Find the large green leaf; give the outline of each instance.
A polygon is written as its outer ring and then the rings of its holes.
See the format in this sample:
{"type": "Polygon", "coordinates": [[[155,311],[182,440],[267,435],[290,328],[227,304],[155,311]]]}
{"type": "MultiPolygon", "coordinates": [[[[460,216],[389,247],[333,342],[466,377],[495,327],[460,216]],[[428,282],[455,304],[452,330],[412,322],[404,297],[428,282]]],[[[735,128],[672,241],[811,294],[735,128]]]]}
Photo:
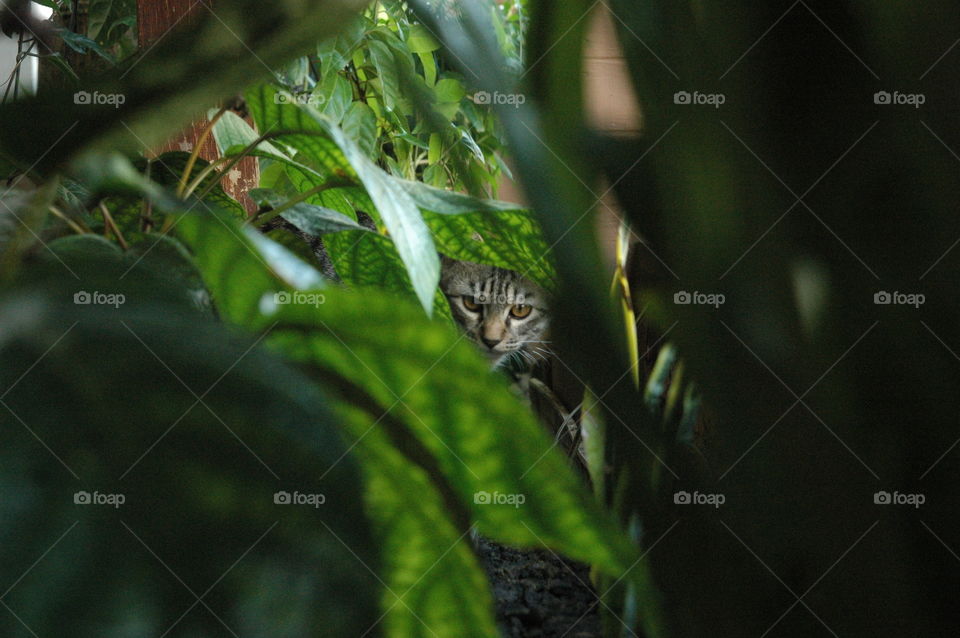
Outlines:
{"type": "Polygon", "coordinates": [[[432,187],[417,181],[398,180],[399,184],[407,191],[424,212],[424,218],[434,235],[434,240],[440,252],[457,259],[494,265],[520,272],[549,289],[556,285],[550,247],[545,240],[535,214],[514,204],[491,200],[483,200],[460,193],[432,187]]]}
{"type": "Polygon", "coordinates": [[[342,425],[359,443],[355,448],[366,478],[368,508],[381,543],[382,559],[382,577],[387,584],[382,600],[384,615],[379,621],[385,629],[384,634],[395,638],[417,637],[430,638],[494,638],[498,635],[493,620],[491,595],[484,573],[479,567],[463,531],[451,521],[447,505],[426,473],[403,456],[382,430],[377,416],[355,406],[350,400],[340,402],[338,410],[342,425]]]}
{"type": "MultiPolygon", "coordinates": [[[[401,401],[397,415],[436,458],[446,477],[472,511],[485,533],[508,542],[535,545],[538,537],[574,557],[585,559],[614,574],[625,568],[633,552],[598,508],[531,414],[508,392],[505,380],[493,374],[473,346],[446,323],[430,321],[409,304],[385,294],[359,294],[350,291],[327,289],[319,307],[303,304],[254,303],[250,294],[251,311],[237,313],[248,327],[277,324],[270,341],[292,356],[323,369],[366,390],[385,410],[401,401]],[[474,493],[528,494],[528,503],[522,508],[474,504],[474,493]],[[390,325],[390,330],[376,330],[378,325],[390,325]],[[509,427],[510,438],[498,434],[509,427]]],[[[213,260],[204,256],[229,251],[234,239],[216,223],[196,216],[193,227],[206,229],[190,240],[215,299],[220,290],[229,290],[236,280],[251,280],[248,271],[263,266],[248,251],[234,252],[230,260],[213,260]]]]}
{"type": "Polygon", "coordinates": [[[528,546],[545,544],[574,558],[591,562],[607,573],[620,575],[635,559],[633,546],[616,531],[616,526],[604,516],[535,419],[509,392],[505,380],[492,373],[469,341],[456,334],[447,323],[429,322],[414,306],[384,294],[363,294],[330,290],[320,309],[284,305],[263,321],[278,322],[270,342],[294,358],[334,374],[362,388],[378,403],[378,415],[386,411],[396,417],[436,459],[445,481],[449,482],[484,534],[501,541],[528,546]],[[483,503],[484,494],[519,495],[525,501],[518,506],[483,503]],[[390,331],[371,328],[388,322],[390,331]]]}
{"type": "MultiPolygon", "coordinates": [[[[626,373],[632,366],[623,351],[623,330],[621,318],[613,312],[593,226],[587,220],[597,198],[587,184],[594,183],[599,166],[588,153],[582,107],[582,45],[589,3],[579,0],[561,4],[537,3],[538,26],[531,31],[530,45],[540,59],[530,88],[538,99],[515,105],[496,104],[522,182],[543,227],[545,238],[561,258],[555,261],[561,286],[558,298],[577,302],[555,304],[551,326],[553,339],[568,356],[567,364],[605,400],[599,406],[604,412],[606,456],[610,469],[605,500],[621,509],[621,521],[642,518],[642,534],[635,535],[645,546],[653,543],[664,519],[657,510],[659,496],[651,488],[650,477],[661,471],[660,460],[665,441],[661,431],[646,419],[642,399],[626,373]],[[562,38],[572,38],[571,46],[553,48],[562,38]],[[579,178],[570,180],[570,170],[579,178]]],[[[524,91],[505,70],[507,66],[493,35],[490,14],[478,3],[461,4],[458,21],[440,15],[428,1],[410,1],[418,16],[439,36],[465,75],[474,79],[476,88],[490,93],[524,91]]],[[[647,634],[660,635],[664,631],[655,588],[649,578],[638,584],[625,609],[638,605],[639,622],[647,634]]]]}
{"type": "Polygon", "coordinates": [[[258,315],[258,307],[264,294],[281,294],[285,291],[318,288],[324,285],[322,276],[311,266],[303,262],[285,248],[250,227],[237,225],[215,210],[202,221],[199,214],[185,213],[177,224],[177,234],[190,246],[194,248],[196,262],[212,294],[214,303],[221,314],[230,320],[242,325],[254,320],[258,315]],[[195,249],[204,244],[204,232],[218,236],[217,251],[195,249]]]}
{"type": "Polygon", "coordinates": [[[278,130],[299,132],[279,138],[288,145],[311,157],[333,175],[342,175],[347,179],[356,176],[377,209],[365,212],[379,215],[397,248],[422,306],[430,313],[439,276],[439,262],[429,229],[425,223],[415,202],[395,180],[372,162],[357,145],[336,126],[309,105],[296,105],[277,99],[278,89],[264,85],[251,90],[247,95],[247,102],[261,128],[276,126],[278,130]]]}
{"type": "MultiPolygon", "coordinates": [[[[378,561],[361,503],[359,474],[314,384],[256,345],[260,337],[231,338],[222,326],[185,314],[181,307],[157,304],[146,281],[137,289],[127,284],[125,303],[98,305],[117,290],[114,276],[83,281],[101,293],[88,304],[74,304],[76,281],[63,276],[40,287],[23,288],[0,299],[0,386],[5,390],[0,409],[0,567],[5,583],[0,634],[14,638],[60,635],[106,638],[152,635],[222,636],[228,633],[285,637],[361,635],[376,616],[377,582],[371,573],[378,561]],[[323,505],[283,504],[280,494],[323,495],[323,505]]],[[[94,260],[87,260],[90,274],[111,270],[94,260]]]]}
{"type": "MultiPolygon", "coordinates": [[[[256,309],[239,314],[252,329],[274,326],[268,343],[300,362],[354,408],[360,403],[375,427],[365,429],[352,423],[360,447],[364,445],[365,434],[384,433],[403,451],[406,462],[427,474],[462,532],[465,516],[476,520],[482,533],[502,541],[527,546],[547,545],[570,556],[593,563],[604,572],[620,576],[636,561],[635,549],[597,505],[532,415],[509,392],[505,380],[493,373],[474,347],[445,322],[429,321],[415,305],[384,293],[326,289],[321,304],[267,302],[257,307],[266,314],[257,318],[256,309]]],[[[229,264],[202,257],[223,252],[233,239],[214,222],[196,218],[205,231],[196,234],[191,247],[212,270],[206,276],[215,299],[234,285],[230,279],[250,278],[246,271],[258,267],[257,259],[239,252],[229,264]]],[[[632,574],[642,582],[643,572],[637,567],[632,574]]],[[[420,565],[423,557],[412,557],[411,561],[420,565]]],[[[365,239],[378,237],[364,232],[365,239]]],[[[346,236],[350,231],[330,236],[346,236]]]]}
{"type": "MultiPolygon", "coordinates": [[[[367,230],[352,232],[344,232],[326,236],[325,241],[334,267],[345,284],[355,287],[369,287],[414,298],[414,290],[408,274],[394,244],[387,237],[367,230]]],[[[450,318],[450,307],[444,295],[438,288],[433,295],[433,312],[439,317],[450,318]]]]}
{"type": "MultiPolygon", "coordinates": [[[[231,110],[224,112],[213,128],[212,132],[220,153],[224,156],[229,156],[237,154],[262,137],[245,120],[231,110]]],[[[273,145],[267,140],[263,140],[249,153],[258,156],[285,162],[293,161],[283,150],[273,145]]],[[[211,112],[207,116],[212,117],[215,112],[211,112]]]]}

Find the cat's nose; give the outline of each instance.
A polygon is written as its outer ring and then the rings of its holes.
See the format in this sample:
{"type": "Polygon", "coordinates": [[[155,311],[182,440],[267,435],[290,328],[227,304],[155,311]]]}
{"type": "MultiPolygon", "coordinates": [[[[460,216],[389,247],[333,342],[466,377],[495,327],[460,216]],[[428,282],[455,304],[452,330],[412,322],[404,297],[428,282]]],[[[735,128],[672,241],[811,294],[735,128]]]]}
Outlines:
{"type": "Polygon", "coordinates": [[[481,339],[486,346],[492,350],[492,349],[502,341],[502,339],[490,339],[486,337],[481,337],[481,339]]]}

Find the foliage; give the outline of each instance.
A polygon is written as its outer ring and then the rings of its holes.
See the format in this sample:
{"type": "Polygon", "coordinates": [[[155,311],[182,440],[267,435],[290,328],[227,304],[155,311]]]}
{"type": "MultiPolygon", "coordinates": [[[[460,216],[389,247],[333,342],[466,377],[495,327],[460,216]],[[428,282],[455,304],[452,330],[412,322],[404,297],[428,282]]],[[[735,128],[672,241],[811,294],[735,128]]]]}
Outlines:
{"type": "MultiPolygon", "coordinates": [[[[955,589],[959,574],[949,557],[960,541],[952,503],[958,473],[955,458],[956,310],[950,303],[957,262],[944,237],[956,237],[955,182],[949,177],[957,123],[940,117],[958,68],[942,55],[954,44],[958,20],[945,2],[918,11],[893,3],[876,3],[868,11],[852,3],[637,3],[609,2],[646,122],[641,140],[620,140],[588,135],[574,89],[581,72],[575,56],[583,40],[576,24],[590,3],[535,4],[531,58],[565,38],[577,42],[544,59],[533,82],[542,111],[502,109],[509,145],[517,152],[518,170],[556,248],[563,294],[578,304],[558,310],[557,340],[577,344],[570,357],[600,398],[607,460],[615,465],[605,494],[648,547],[672,635],[890,635],[949,632],[957,613],[938,592],[955,589]],[[636,298],[685,356],[683,377],[695,376],[719,422],[706,467],[694,450],[673,446],[675,432],[636,408],[633,388],[613,382],[629,368],[620,356],[622,333],[600,299],[592,244],[584,232],[569,231],[594,199],[589,186],[602,176],[615,192],[652,265],[642,272],[636,298]],[[884,106],[882,91],[919,84],[931,110],[884,106]],[[895,490],[945,499],[924,510],[884,506],[882,495],[895,490]],[[679,507],[671,498],[677,490],[725,495],[726,507],[679,507]],[[924,291],[926,306],[875,304],[875,294],[896,289],[924,291]],[[719,307],[671,303],[678,291],[722,292],[727,302],[719,307]],[[689,106],[676,93],[723,94],[726,107],[689,106]],[[909,209],[918,217],[904,226],[902,213],[909,209]],[[621,453],[631,443],[639,456],[621,453]]],[[[486,79],[486,91],[509,86],[488,45],[477,43],[487,17],[464,8],[464,22],[437,22],[433,27],[461,60],[486,79]]],[[[614,610],[629,623],[636,608],[628,598],[614,610]]]]}
{"type": "MultiPolygon", "coordinates": [[[[587,132],[580,98],[581,54],[590,2],[530,2],[530,37],[521,55],[510,32],[522,18],[486,3],[412,2],[416,19],[392,1],[354,18],[359,5],[282,3],[267,20],[249,1],[218,5],[218,14],[273,69],[315,50],[274,77],[254,65],[236,65],[247,50],[208,16],[188,38],[172,36],[125,76],[84,80],[88,89],[123,91],[123,109],[75,109],[66,91],[2,106],[0,150],[42,187],[5,192],[0,207],[0,326],[3,486],[0,564],[12,576],[4,636],[70,618],[75,635],[140,635],[125,610],[149,627],[196,602],[143,545],[153,548],[199,597],[272,519],[282,521],[212,592],[208,605],[230,625],[274,628],[273,605],[249,592],[269,575],[288,619],[328,635],[357,635],[357,619],[381,620],[389,636],[494,636],[489,592],[466,538],[472,524],[501,542],[550,547],[594,564],[609,635],[815,635],[948,635],[956,625],[956,513],[957,314],[955,296],[956,179],[943,166],[960,134],[948,108],[914,112],[872,101],[877,76],[910,86],[924,72],[929,103],[946,105],[959,68],[948,54],[960,26],[949,4],[755,3],[609,2],[646,120],[640,140],[616,140],[587,132]],[[439,313],[434,250],[521,270],[557,289],[554,339],[566,365],[590,386],[583,413],[595,502],[530,416],[439,313]],[[131,162],[129,128],[147,144],[156,143],[220,97],[243,90],[255,127],[224,111],[212,129],[226,160],[210,165],[176,154],[131,162]],[[643,269],[620,254],[613,305],[587,216],[603,177],[658,265],[643,269]],[[129,533],[117,513],[71,505],[73,467],[84,486],[105,490],[191,404],[184,420],[130,474],[129,533]],[[246,152],[264,167],[261,211],[251,218],[217,187],[221,171],[246,152]],[[302,486],[340,495],[319,511],[270,508],[274,483],[237,440],[302,486]],[[504,145],[510,148],[537,214],[479,197],[504,145]],[[346,287],[329,284],[300,242],[256,231],[277,216],[323,243],[346,287]],[[691,378],[720,423],[705,457],[692,444],[700,402],[691,378]],[[498,125],[464,96],[477,91],[530,94],[523,105],[496,104],[498,125]],[[633,326],[642,314],[670,339],[642,376],[646,343],[633,326]],[[113,308],[69,303],[80,290],[127,294],[131,305],[113,308]],[[917,290],[929,301],[917,307],[871,303],[881,290],[917,290]],[[724,110],[681,103],[673,94],[693,89],[725,94],[724,110]],[[728,302],[719,307],[672,303],[677,292],[720,291],[728,302]],[[882,491],[925,494],[923,510],[875,501],[882,491]],[[681,491],[724,495],[723,508],[682,505],[681,491]],[[524,506],[483,505],[478,492],[524,494],[524,506]],[[79,581],[113,604],[94,628],[88,595],[79,581]],[[313,620],[333,613],[323,603],[332,601],[344,625],[316,630],[313,620]],[[534,60],[528,84],[517,86],[518,59],[534,60]],[[484,153],[481,161],[452,130],[467,131],[484,153]],[[76,519],[81,523],[30,569],[76,519]],[[165,515],[191,523],[173,531],[165,515]]],[[[185,618],[199,634],[221,629],[215,617],[185,618]]]]}
{"type": "MultiPolygon", "coordinates": [[[[471,80],[452,69],[440,52],[440,44],[428,28],[414,19],[410,11],[400,2],[375,3],[337,37],[320,43],[315,54],[296,61],[281,76],[287,86],[301,99],[315,104],[347,133],[368,156],[393,175],[409,180],[419,180],[437,187],[464,190],[475,195],[495,194],[500,176],[505,170],[500,128],[489,107],[473,100],[471,80]]],[[[501,49],[515,56],[522,35],[518,27],[506,29],[517,22],[489,4],[502,34],[501,49]]]]}
{"type": "MultiPolygon", "coordinates": [[[[3,195],[4,307],[3,353],[6,391],[26,372],[38,381],[31,392],[11,392],[3,418],[6,454],[25,470],[4,480],[20,498],[9,502],[34,523],[28,541],[21,526],[6,526],[4,571],[23,572],[41,544],[54,541],[73,515],[94,514],[84,529],[88,557],[66,574],[49,565],[9,600],[18,617],[5,618],[12,636],[45,618],[74,617],[73,583],[115,564],[103,556],[112,546],[137,549],[124,555],[124,573],[137,584],[120,595],[121,579],[100,578],[91,595],[118,601],[108,616],[76,615],[75,635],[118,635],[160,629],[181,603],[204,606],[210,617],[189,616],[180,629],[205,635],[221,624],[257,634],[281,621],[293,636],[323,629],[324,635],[358,635],[380,620],[392,636],[495,636],[489,588],[466,539],[473,525],[490,538],[523,546],[550,547],[649,589],[635,566],[636,548],[570,470],[552,440],[448,320],[427,315],[447,308],[437,289],[437,248],[447,255],[524,270],[547,287],[554,284],[549,248],[531,211],[430,186],[422,169],[399,170],[391,127],[371,147],[367,131],[272,84],[253,84],[244,95],[256,129],[227,109],[214,113],[212,131],[224,158],[209,164],[181,151],[146,159],[118,153],[118,130],[127,127],[147,143],[175,130],[175,118],[210,103],[201,77],[179,85],[171,74],[160,82],[172,92],[153,103],[158,81],[134,60],[122,83],[111,85],[129,99],[114,112],[59,109],[59,91],[3,106],[5,122],[37,112],[57,113],[50,129],[78,115],[63,142],[42,151],[40,141],[7,129],[2,151],[44,186],[37,192],[14,189],[3,195]],[[322,239],[348,290],[335,289],[305,259],[254,229],[278,216],[302,231],[322,239]],[[271,181],[254,194],[265,206],[252,218],[220,188],[219,181],[235,160],[250,153],[260,158],[271,181]],[[68,477],[50,478],[51,457],[60,459],[96,491],[129,494],[129,504],[107,516],[65,498],[68,477]],[[222,582],[208,603],[203,594],[259,527],[269,528],[270,516],[287,528],[222,582]],[[327,495],[318,511],[269,501],[277,491],[327,495]],[[44,442],[62,439],[55,427],[73,414],[82,420],[60,454],[44,442]],[[152,596],[147,586],[162,569],[184,580],[152,596]],[[291,597],[251,599],[253,583],[265,583],[291,597]],[[370,576],[379,580],[381,613],[370,613],[370,576]],[[65,411],[42,400],[53,392],[66,393],[65,411]],[[243,464],[256,464],[274,478],[261,480],[243,464]],[[192,549],[174,562],[174,542],[192,549]],[[142,456],[143,476],[128,465],[142,456]],[[362,489],[350,474],[359,462],[362,489]],[[374,551],[369,542],[368,523],[378,541],[374,551]],[[307,441],[290,453],[287,441],[307,441]],[[76,302],[87,291],[95,303],[76,302]],[[174,114],[158,115],[175,102],[174,114]],[[156,368],[170,374],[153,380],[156,368]]],[[[188,48],[158,45],[154,54],[175,71],[217,32],[208,22],[188,48]]],[[[383,76],[368,69],[361,99],[393,128],[383,76]]],[[[280,43],[275,56],[296,45],[302,25],[292,19],[259,41],[280,43]]],[[[380,32],[357,51],[355,71],[381,57],[380,32]]],[[[462,179],[476,160],[456,152],[437,162],[462,179]]],[[[469,129],[462,99],[447,119],[469,129]]],[[[239,85],[232,69],[217,86],[239,85]]],[[[83,86],[111,86],[109,74],[83,86]]],[[[449,77],[437,59],[438,84],[449,77]]]]}

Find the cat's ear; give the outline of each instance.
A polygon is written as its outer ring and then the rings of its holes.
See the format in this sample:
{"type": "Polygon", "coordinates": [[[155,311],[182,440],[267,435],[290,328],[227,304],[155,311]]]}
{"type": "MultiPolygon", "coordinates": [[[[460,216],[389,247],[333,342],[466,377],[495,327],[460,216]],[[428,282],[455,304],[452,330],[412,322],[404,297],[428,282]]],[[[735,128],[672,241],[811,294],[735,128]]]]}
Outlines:
{"type": "Polygon", "coordinates": [[[455,260],[446,256],[441,253],[438,253],[440,260],[441,271],[440,272],[440,279],[439,283],[442,290],[446,292],[450,281],[456,269],[458,262],[455,260]]]}

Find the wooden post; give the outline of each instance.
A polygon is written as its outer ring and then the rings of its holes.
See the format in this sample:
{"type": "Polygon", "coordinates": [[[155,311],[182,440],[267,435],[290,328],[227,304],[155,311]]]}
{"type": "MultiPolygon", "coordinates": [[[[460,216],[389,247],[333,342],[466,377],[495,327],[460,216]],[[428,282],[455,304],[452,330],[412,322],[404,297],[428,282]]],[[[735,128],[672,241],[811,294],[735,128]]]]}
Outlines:
{"type": "MultiPolygon", "coordinates": [[[[138,45],[141,52],[146,52],[142,64],[150,64],[148,48],[174,29],[188,28],[195,16],[208,9],[196,0],[137,0],[138,45]]],[[[248,191],[259,184],[259,165],[256,158],[246,157],[234,166],[220,182],[226,193],[240,202],[250,214],[258,207],[248,196],[248,191]]],[[[199,119],[161,147],[153,150],[155,156],[171,150],[192,151],[197,141],[209,122],[203,114],[198,114],[199,119]]],[[[198,156],[212,162],[220,156],[212,135],[204,141],[198,156]]]]}

